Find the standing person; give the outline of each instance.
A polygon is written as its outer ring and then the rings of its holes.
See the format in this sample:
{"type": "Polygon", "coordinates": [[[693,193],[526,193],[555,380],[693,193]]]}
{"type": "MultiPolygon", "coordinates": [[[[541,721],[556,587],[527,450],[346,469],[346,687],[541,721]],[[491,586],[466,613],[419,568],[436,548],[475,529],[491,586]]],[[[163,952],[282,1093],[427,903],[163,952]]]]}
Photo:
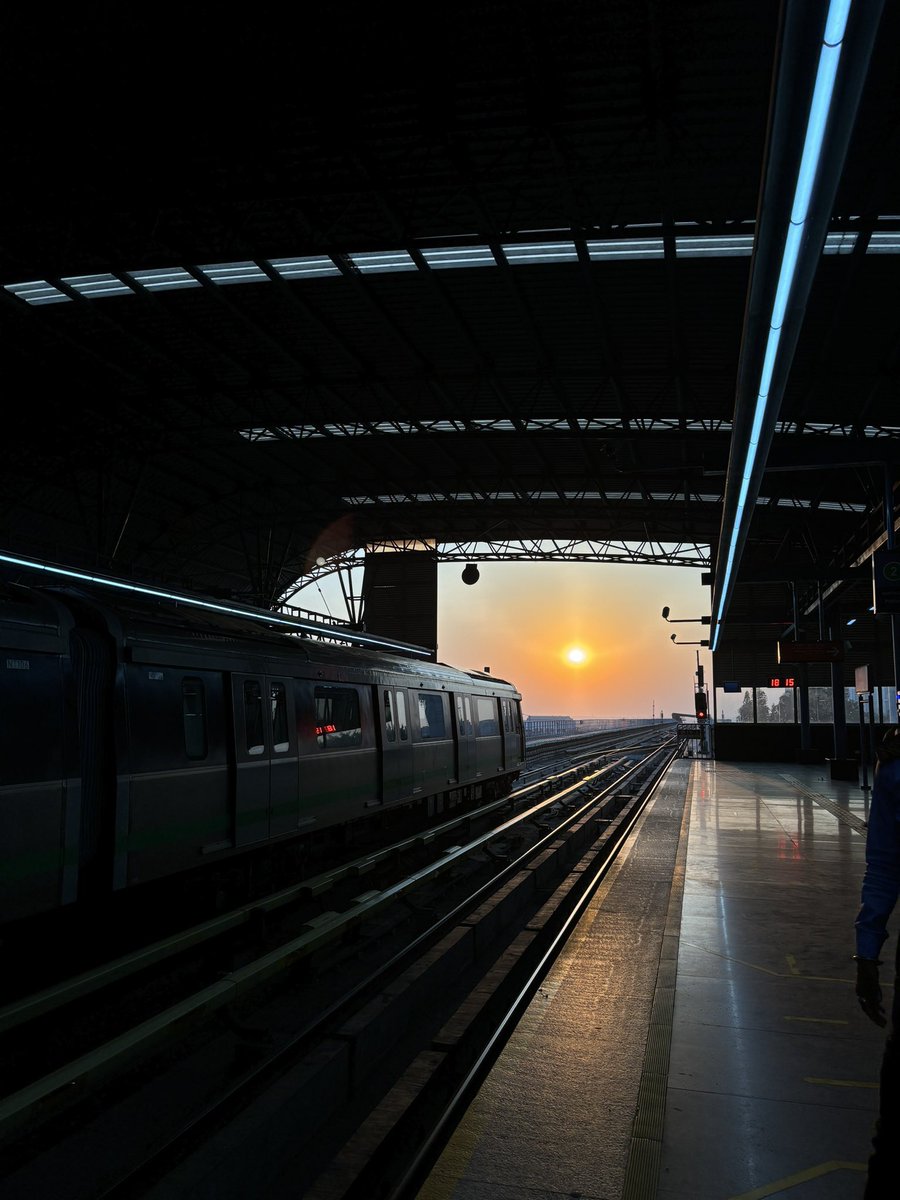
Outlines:
{"type": "MultiPolygon", "coordinates": [[[[880,952],[888,935],[887,924],[900,892],[900,727],[891,727],[878,750],[866,842],[866,867],[861,892],[861,905],[855,922],[857,975],[856,994],[865,1015],[882,1028],[887,1024],[879,978],[880,952]]],[[[895,1199],[900,1193],[900,985],[900,938],[897,938],[890,1023],[881,1065],[879,1087],[879,1110],[872,1142],[864,1200],[895,1199]]]]}

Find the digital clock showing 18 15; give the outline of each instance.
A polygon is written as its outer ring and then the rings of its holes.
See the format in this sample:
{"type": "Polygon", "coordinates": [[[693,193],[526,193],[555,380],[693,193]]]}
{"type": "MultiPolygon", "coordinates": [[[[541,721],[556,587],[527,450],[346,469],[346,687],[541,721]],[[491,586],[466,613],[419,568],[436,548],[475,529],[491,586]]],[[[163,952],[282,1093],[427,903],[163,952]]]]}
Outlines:
{"type": "Polygon", "coordinates": [[[790,676],[771,676],[768,685],[771,688],[793,688],[795,685],[795,678],[790,676]]]}

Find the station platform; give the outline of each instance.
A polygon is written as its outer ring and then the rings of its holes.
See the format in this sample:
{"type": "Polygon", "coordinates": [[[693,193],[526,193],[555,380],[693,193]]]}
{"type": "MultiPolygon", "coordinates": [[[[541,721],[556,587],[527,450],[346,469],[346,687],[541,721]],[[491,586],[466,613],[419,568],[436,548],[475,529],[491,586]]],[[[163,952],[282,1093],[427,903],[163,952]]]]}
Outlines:
{"type": "Polygon", "coordinates": [[[865,825],[871,792],[857,782],[831,780],[827,765],[736,763],[682,759],[673,764],[614,868],[610,871],[421,1189],[417,1200],[759,1200],[844,1200],[862,1195],[875,1115],[884,1032],[863,1016],[854,993],[854,926],[864,868],[865,825]]]}

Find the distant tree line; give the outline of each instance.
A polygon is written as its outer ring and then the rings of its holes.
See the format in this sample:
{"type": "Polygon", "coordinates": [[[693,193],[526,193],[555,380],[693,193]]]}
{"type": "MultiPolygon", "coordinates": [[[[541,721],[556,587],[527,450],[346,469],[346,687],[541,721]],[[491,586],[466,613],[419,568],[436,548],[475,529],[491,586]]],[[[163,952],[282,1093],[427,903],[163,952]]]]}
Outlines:
{"type": "MultiPolygon", "coordinates": [[[[794,708],[794,691],[787,689],[782,691],[775,703],[770,704],[767,688],[756,688],[756,723],[793,723],[795,719],[794,708]]],[[[810,721],[814,723],[832,723],[834,718],[833,697],[831,689],[822,687],[809,688],[809,699],[810,721]]],[[[857,697],[854,689],[844,689],[845,718],[849,722],[858,721],[859,713],[857,697]]],[[[750,723],[754,722],[753,693],[747,689],[736,717],[736,721],[750,723]]]]}

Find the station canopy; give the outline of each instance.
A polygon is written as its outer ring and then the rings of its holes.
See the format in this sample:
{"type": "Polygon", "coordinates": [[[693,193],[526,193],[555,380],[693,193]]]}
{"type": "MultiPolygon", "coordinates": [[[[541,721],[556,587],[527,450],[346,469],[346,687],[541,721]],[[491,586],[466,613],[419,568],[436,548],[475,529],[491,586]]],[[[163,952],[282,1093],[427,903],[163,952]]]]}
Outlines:
{"type": "Polygon", "coordinates": [[[692,565],[711,581],[692,616],[712,613],[712,635],[740,675],[745,643],[803,622],[810,633],[871,605],[871,559],[894,519],[900,423],[900,18],[879,0],[671,3],[599,0],[552,4],[458,3],[424,22],[402,7],[339,5],[294,17],[245,11],[209,22],[164,12],[93,8],[41,26],[33,15],[10,18],[5,37],[4,219],[0,247],[5,452],[0,484],[0,548],[5,560],[37,560],[274,608],[305,578],[345,555],[424,546],[463,561],[492,554],[692,565]]]}

